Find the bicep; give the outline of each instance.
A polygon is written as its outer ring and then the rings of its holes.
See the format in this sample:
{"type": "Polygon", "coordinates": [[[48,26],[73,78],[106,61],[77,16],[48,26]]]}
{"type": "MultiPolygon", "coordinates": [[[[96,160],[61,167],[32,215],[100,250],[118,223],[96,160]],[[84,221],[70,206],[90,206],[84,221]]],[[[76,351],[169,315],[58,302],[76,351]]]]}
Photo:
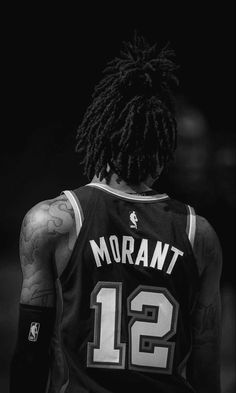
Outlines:
{"type": "Polygon", "coordinates": [[[187,366],[187,376],[190,382],[197,391],[202,392],[209,392],[220,393],[220,338],[221,334],[220,321],[221,318],[220,313],[220,295],[218,290],[208,304],[202,303],[199,299],[195,308],[192,321],[192,351],[187,366]]]}
{"type": "Polygon", "coordinates": [[[220,342],[220,331],[221,309],[220,294],[218,290],[212,298],[210,303],[208,304],[199,300],[198,300],[193,314],[192,321],[192,328],[193,348],[194,350],[199,349],[202,347],[218,351],[220,342]]]}
{"type": "Polygon", "coordinates": [[[55,297],[54,276],[52,266],[52,241],[50,234],[48,234],[48,223],[46,209],[46,205],[45,208],[37,209],[33,209],[29,212],[28,212],[23,221],[20,236],[20,256],[23,279],[20,301],[23,304],[38,306],[54,307],[55,303],[55,297]]]}
{"type": "Polygon", "coordinates": [[[217,236],[214,230],[209,223],[205,219],[205,222],[202,221],[202,241],[203,245],[201,255],[198,255],[198,258],[201,258],[201,263],[203,267],[200,278],[200,285],[198,297],[195,309],[193,315],[193,333],[194,343],[197,345],[209,344],[215,342],[219,339],[219,330],[221,309],[220,290],[220,280],[222,268],[222,253],[220,244],[217,236]]]}

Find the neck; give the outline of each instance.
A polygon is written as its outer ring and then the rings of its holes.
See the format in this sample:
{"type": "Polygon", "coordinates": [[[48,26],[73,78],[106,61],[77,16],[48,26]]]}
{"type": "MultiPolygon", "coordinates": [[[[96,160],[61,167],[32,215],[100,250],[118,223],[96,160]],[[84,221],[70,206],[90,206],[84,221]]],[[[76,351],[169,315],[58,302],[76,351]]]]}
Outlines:
{"type": "Polygon", "coordinates": [[[122,180],[118,182],[118,175],[115,173],[113,173],[109,182],[109,183],[105,180],[107,179],[100,180],[99,177],[95,176],[93,177],[92,182],[95,183],[106,184],[115,189],[118,190],[125,192],[130,193],[134,192],[139,193],[151,190],[151,186],[153,182],[153,179],[149,178],[147,180],[136,185],[131,185],[122,180]]]}

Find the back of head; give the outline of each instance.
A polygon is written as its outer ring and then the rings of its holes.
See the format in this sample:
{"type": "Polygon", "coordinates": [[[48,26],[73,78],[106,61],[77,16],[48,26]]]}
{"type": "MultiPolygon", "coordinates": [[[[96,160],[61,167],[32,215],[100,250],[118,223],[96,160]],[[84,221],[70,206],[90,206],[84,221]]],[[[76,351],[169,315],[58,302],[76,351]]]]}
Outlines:
{"type": "Polygon", "coordinates": [[[124,43],[124,47],[119,56],[110,61],[104,71],[104,77],[95,87],[91,102],[78,129],[76,151],[81,155],[81,162],[84,166],[84,172],[90,180],[96,175],[108,181],[113,171],[123,180],[130,184],[138,184],[144,180],[150,175],[154,178],[158,175],[159,168],[166,165],[172,158],[176,147],[176,124],[174,112],[172,88],[179,83],[175,75],[177,67],[173,59],[175,55],[174,51],[168,45],[159,51],[156,45],[150,46],[144,38],[135,35],[133,42],[124,43]],[[108,163],[112,170],[107,170],[108,163]]]}

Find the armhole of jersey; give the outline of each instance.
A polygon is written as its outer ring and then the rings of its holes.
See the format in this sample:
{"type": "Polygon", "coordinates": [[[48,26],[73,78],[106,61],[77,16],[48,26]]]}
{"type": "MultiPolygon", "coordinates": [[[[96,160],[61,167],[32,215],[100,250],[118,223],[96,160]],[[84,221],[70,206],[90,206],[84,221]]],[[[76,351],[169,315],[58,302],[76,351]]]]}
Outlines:
{"type": "Polygon", "coordinates": [[[76,232],[77,238],[81,229],[84,218],[82,208],[79,201],[77,197],[73,191],[65,190],[66,191],[61,192],[65,194],[67,198],[70,202],[74,211],[76,228],[76,232]]]}
{"type": "Polygon", "coordinates": [[[191,206],[187,205],[188,214],[187,215],[187,224],[186,229],[187,235],[193,250],[195,237],[196,231],[196,215],[195,211],[191,206]]]}

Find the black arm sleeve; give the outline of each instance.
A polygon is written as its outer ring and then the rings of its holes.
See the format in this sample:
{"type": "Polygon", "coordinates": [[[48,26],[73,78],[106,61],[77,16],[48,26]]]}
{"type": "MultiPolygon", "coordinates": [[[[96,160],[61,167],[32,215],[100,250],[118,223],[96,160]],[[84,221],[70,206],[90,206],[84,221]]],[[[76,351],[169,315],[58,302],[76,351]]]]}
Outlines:
{"type": "Polygon", "coordinates": [[[49,349],[54,326],[56,313],[54,308],[34,306],[20,304],[19,322],[18,329],[18,334],[15,352],[11,363],[10,376],[10,393],[16,393],[20,392],[29,393],[44,393],[46,388],[49,369],[49,349]]]}

